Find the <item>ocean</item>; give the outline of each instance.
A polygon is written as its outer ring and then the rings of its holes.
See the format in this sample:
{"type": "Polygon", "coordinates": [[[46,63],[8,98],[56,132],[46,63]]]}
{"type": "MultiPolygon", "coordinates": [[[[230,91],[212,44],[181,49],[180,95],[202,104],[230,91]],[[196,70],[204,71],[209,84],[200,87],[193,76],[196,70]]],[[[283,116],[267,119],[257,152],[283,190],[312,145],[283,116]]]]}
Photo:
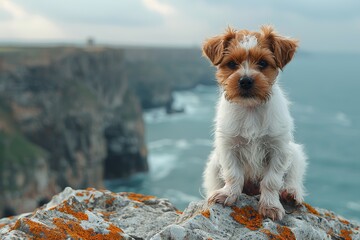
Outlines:
{"type": "MultiPolygon", "coordinates": [[[[308,193],[304,200],[314,206],[329,209],[347,218],[360,222],[360,109],[359,105],[360,89],[360,76],[359,71],[360,55],[344,54],[307,53],[297,55],[281,74],[279,82],[287,94],[292,103],[291,108],[292,115],[295,121],[296,130],[295,135],[296,141],[304,145],[309,159],[305,185],[308,193]]],[[[174,93],[175,105],[185,109],[184,113],[166,115],[164,109],[156,109],[149,111],[144,114],[146,125],[146,135],[149,153],[149,160],[150,170],[148,174],[141,174],[127,180],[109,182],[107,187],[114,191],[132,191],[167,198],[180,209],[184,209],[190,201],[202,199],[201,185],[202,181],[202,174],[208,155],[212,149],[213,135],[213,121],[218,93],[217,86],[199,86],[192,90],[174,93]]]]}

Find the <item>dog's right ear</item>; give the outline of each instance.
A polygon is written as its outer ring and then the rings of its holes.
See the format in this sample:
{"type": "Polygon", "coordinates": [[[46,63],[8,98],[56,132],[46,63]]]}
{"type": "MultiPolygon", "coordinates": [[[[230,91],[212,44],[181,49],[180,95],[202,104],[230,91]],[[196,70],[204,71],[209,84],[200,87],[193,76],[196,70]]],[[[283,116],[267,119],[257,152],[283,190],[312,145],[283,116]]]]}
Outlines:
{"type": "Polygon", "coordinates": [[[229,44],[230,40],[236,37],[236,32],[233,28],[228,27],[225,33],[208,39],[204,42],[202,50],[203,51],[203,55],[207,57],[212,63],[215,66],[221,63],[222,60],[224,55],[224,51],[225,51],[229,44]]]}

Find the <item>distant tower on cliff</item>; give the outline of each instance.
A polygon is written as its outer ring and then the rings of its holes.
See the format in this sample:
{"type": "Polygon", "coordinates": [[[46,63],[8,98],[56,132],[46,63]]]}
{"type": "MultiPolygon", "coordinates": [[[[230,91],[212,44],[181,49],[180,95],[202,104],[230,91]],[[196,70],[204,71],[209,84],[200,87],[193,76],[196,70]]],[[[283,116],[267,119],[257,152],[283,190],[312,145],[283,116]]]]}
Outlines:
{"type": "Polygon", "coordinates": [[[88,37],[86,43],[87,47],[93,47],[95,45],[95,41],[93,37],[88,37]]]}

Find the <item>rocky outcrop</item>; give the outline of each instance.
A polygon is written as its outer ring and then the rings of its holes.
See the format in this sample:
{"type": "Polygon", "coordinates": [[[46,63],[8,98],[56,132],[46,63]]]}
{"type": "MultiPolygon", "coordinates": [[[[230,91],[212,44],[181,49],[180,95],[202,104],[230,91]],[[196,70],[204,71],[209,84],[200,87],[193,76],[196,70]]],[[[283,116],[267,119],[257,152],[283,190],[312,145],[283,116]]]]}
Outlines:
{"type": "Polygon", "coordinates": [[[212,85],[216,84],[214,77],[214,70],[206,60],[202,56],[200,48],[180,48],[176,49],[156,48],[130,48],[123,51],[126,59],[127,73],[128,78],[131,79],[130,84],[135,90],[143,108],[146,109],[157,107],[164,107],[171,108],[173,100],[172,96],[172,92],[176,90],[184,90],[193,88],[197,85],[201,84],[206,85],[212,85]]]}
{"type": "MultiPolygon", "coordinates": [[[[144,138],[144,126],[141,107],[138,99],[130,88],[125,73],[125,64],[122,50],[101,48],[79,49],[55,49],[47,49],[47,61],[19,63],[9,57],[6,67],[0,74],[0,188],[0,216],[5,205],[18,213],[34,209],[40,201],[44,201],[67,186],[71,186],[75,188],[102,187],[104,174],[109,178],[118,178],[125,177],[133,173],[147,171],[147,154],[144,138]]],[[[41,55],[34,58],[39,60],[45,52],[32,49],[32,55],[41,55]]],[[[18,54],[28,54],[29,49],[18,54]]]]}
{"type": "Polygon", "coordinates": [[[33,212],[19,216],[0,220],[0,238],[5,239],[143,239],[283,239],[302,239],[306,240],[331,239],[360,239],[359,225],[351,222],[327,210],[315,208],[307,204],[298,207],[286,206],[287,213],[283,220],[275,222],[267,218],[261,217],[257,212],[258,198],[242,195],[233,207],[224,207],[218,204],[207,206],[203,201],[191,203],[187,209],[183,212],[178,211],[170,202],[166,200],[134,193],[113,193],[109,191],[92,189],[82,190],[73,190],[68,187],[65,191],[54,197],[51,202],[33,212]]]}

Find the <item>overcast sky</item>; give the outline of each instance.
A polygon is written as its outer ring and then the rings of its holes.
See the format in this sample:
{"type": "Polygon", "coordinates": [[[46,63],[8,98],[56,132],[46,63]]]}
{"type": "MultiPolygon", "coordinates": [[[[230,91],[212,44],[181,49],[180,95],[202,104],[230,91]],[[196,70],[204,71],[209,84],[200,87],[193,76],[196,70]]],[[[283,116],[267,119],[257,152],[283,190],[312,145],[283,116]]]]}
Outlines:
{"type": "Polygon", "coordinates": [[[360,0],[299,0],[295,1],[275,0],[255,0],[249,1],[225,0],[115,0],[0,0],[0,42],[84,42],[90,35],[99,43],[135,45],[168,46],[200,46],[205,38],[223,32],[227,24],[241,30],[245,28],[255,30],[263,24],[271,24],[282,34],[298,38],[302,49],[310,51],[333,51],[360,52],[360,0]]]}

